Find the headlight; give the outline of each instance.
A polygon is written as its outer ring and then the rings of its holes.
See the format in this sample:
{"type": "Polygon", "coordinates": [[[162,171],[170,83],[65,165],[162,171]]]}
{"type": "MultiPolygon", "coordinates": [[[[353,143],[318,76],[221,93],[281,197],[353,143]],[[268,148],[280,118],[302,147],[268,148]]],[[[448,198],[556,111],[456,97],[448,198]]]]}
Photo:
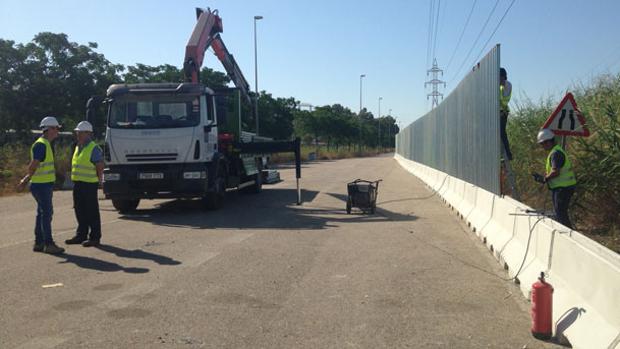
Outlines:
{"type": "Polygon", "coordinates": [[[191,172],[184,172],[183,174],[183,178],[186,179],[205,179],[206,177],[206,171],[195,171],[191,172]]]}
{"type": "Polygon", "coordinates": [[[104,181],[116,181],[120,180],[120,174],[118,173],[104,173],[104,181]]]}

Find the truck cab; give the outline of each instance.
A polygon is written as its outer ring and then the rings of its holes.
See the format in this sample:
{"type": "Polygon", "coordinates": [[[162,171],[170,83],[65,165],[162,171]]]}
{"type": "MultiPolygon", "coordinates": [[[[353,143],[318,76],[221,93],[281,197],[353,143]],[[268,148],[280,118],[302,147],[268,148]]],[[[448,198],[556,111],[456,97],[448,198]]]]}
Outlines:
{"type": "Polygon", "coordinates": [[[208,205],[217,208],[227,187],[235,187],[247,182],[260,187],[259,164],[263,159],[255,155],[240,157],[240,164],[227,152],[232,149],[219,150],[220,144],[227,148],[226,141],[229,137],[218,137],[217,113],[214,90],[196,83],[151,83],[147,84],[116,84],[109,87],[106,98],[107,106],[107,119],[104,151],[106,167],[104,171],[104,192],[118,210],[124,212],[134,210],[141,199],[165,198],[186,198],[203,197],[208,205]]]}

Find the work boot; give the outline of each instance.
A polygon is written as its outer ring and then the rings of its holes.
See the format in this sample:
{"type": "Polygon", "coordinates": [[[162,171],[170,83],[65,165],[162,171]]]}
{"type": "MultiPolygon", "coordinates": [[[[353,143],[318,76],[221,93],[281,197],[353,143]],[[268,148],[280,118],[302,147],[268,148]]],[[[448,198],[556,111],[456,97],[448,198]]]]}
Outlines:
{"type": "Polygon", "coordinates": [[[64,253],[65,249],[57,246],[55,243],[49,243],[51,244],[46,244],[43,249],[43,252],[48,254],[52,254],[57,255],[55,254],[60,254],[64,253]]]}
{"type": "Polygon", "coordinates": [[[100,245],[100,241],[98,240],[87,240],[83,242],[82,241],[82,246],[85,247],[96,247],[100,245]]]}
{"type": "Polygon", "coordinates": [[[43,252],[44,249],[44,245],[41,243],[35,243],[33,246],[33,251],[36,252],[43,252]]]}
{"type": "Polygon", "coordinates": [[[86,237],[82,237],[77,235],[72,238],[65,240],[66,245],[81,244],[88,239],[84,238],[86,237]]]}

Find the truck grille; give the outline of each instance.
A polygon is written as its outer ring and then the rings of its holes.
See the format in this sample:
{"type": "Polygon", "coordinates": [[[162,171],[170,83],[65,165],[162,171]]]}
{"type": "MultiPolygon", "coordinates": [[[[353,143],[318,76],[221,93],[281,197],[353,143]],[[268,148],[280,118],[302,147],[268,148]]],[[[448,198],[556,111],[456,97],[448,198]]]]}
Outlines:
{"type": "Polygon", "coordinates": [[[157,161],[175,161],[179,155],[176,153],[156,153],[154,154],[126,154],[126,158],[128,162],[136,162],[157,161]]]}

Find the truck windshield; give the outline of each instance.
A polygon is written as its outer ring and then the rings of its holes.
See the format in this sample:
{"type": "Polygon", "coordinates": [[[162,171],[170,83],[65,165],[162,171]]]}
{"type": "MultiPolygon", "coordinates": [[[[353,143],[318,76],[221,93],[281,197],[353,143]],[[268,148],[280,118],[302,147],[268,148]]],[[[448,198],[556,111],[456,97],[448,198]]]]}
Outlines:
{"type": "Polygon", "coordinates": [[[125,98],[116,100],[111,104],[108,122],[108,126],[112,128],[136,128],[147,129],[170,128],[190,127],[198,125],[200,121],[200,104],[198,96],[186,97],[176,97],[172,96],[164,97],[155,97],[154,96],[139,98],[125,98]]]}

